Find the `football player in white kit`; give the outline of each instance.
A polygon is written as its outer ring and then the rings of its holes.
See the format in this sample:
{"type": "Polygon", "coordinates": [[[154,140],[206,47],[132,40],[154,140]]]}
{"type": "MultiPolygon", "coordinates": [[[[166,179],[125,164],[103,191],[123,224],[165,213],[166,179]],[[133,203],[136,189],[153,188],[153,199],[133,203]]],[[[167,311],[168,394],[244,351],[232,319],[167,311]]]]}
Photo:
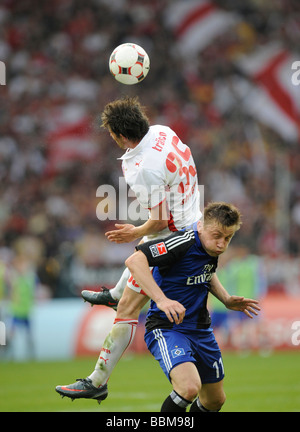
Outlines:
{"type": "MultiPolygon", "coordinates": [[[[140,205],[149,210],[149,219],[139,227],[129,224],[116,224],[116,229],[106,233],[108,240],[118,243],[129,242],[140,238],[144,241],[167,236],[172,232],[186,227],[201,219],[200,200],[196,167],[189,147],[181,142],[175,132],[168,127],[159,125],[151,126],[143,108],[137,98],[127,97],[107,104],[102,115],[102,123],[119,147],[127,151],[121,156],[123,172],[126,182],[134,192],[140,205]]],[[[126,269],[116,287],[110,291],[105,289],[101,292],[82,291],[82,297],[93,304],[104,304],[111,307],[117,307],[117,314],[111,331],[105,340],[94,370],[91,375],[70,385],[56,387],[56,391],[62,395],[72,398],[86,398],[97,399],[99,403],[107,397],[107,382],[114,367],[133,339],[140,311],[149,299],[126,269]]],[[[168,317],[178,324],[184,317],[184,307],[179,303],[169,299],[161,307],[168,317]]],[[[166,252],[157,244],[154,253],[160,255],[166,252]]]]}

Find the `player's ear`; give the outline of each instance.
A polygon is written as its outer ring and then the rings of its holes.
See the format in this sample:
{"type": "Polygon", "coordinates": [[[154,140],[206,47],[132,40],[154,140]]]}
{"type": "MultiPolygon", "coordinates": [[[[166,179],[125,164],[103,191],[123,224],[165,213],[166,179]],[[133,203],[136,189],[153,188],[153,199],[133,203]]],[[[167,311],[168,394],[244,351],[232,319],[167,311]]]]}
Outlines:
{"type": "Polygon", "coordinates": [[[123,144],[125,144],[126,145],[129,141],[130,140],[123,135],[121,134],[117,137],[122,140],[123,144]]]}
{"type": "Polygon", "coordinates": [[[198,233],[201,233],[203,229],[203,221],[201,220],[200,219],[197,223],[197,229],[198,233]]]}

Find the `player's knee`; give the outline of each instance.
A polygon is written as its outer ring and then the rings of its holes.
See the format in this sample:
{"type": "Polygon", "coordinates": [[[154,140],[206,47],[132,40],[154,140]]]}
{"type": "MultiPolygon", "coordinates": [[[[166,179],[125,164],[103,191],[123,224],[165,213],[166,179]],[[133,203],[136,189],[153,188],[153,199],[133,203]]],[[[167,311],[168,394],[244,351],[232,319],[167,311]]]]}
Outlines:
{"type": "Polygon", "coordinates": [[[214,402],[215,408],[215,410],[220,410],[224,404],[226,400],[226,396],[224,392],[223,395],[218,397],[214,402]]]}
{"type": "Polygon", "coordinates": [[[201,384],[199,384],[196,382],[191,381],[186,383],[185,384],[181,389],[179,394],[185,399],[189,401],[193,401],[196,397],[199,392],[199,391],[201,384]]]}
{"type": "Polygon", "coordinates": [[[217,411],[221,410],[221,409],[224,404],[226,400],[226,396],[224,392],[223,392],[216,395],[211,399],[206,401],[203,401],[203,405],[209,410],[213,411],[217,411]]]}
{"type": "Polygon", "coordinates": [[[186,390],[186,399],[190,401],[192,401],[196,398],[199,391],[199,387],[196,386],[191,384],[186,390]]]}

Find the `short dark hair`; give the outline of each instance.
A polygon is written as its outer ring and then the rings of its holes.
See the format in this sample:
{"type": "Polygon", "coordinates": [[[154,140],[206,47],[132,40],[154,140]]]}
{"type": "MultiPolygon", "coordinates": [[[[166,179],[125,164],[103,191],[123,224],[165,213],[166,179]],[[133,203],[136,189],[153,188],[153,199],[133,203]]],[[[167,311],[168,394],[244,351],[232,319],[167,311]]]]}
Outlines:
{"type": "Polygon", "coordinates": [[[145,136],[149,129],[149,120],[145,113],[145,108],[140,103],[137,97],[124,97],[124,98],[116,100],[107,104],[104,109],[101,118],[103,127],[114,133],[119,138],[121,134],[126,138],[134,142],[138,142],[145,136]]]}
{"type": "Polygon", "coordinates": [[[241,223],[241,214],[239,210],[233,205],[225,202],[211,202],[205,207],[204,212],[204,224],[210,223],[214,221],[225,227],[230,227],[236,225],[239,230],[241,223]]]}

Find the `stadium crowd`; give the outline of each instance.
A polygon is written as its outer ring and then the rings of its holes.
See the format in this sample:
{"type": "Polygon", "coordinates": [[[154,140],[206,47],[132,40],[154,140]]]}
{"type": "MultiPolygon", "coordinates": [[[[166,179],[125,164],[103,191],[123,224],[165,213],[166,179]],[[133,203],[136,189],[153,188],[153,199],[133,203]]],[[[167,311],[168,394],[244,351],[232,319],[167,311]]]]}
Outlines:
{"type": "Polygon", "coordinates": [[[169,125],[192,150],[198,169],[199,184],[204,185],[204,201],[221,200],[233,202],[242,210],[243,226],[233,244],[247,246],[249,253],[267,257],[298,256],[300,251],[300,155],[298,142],[287,142],[277,133],[241,110],[238,104],[229,112],[223,114],[215,103],[217,81],[221,78],[228,82],[236,72],[232,59],[237,52],[247,53],[267,40],[279,40],[292,50],[300,48],[300,4],[295,0],[249,0],[241,2],[234,0],[216,1],[221,8],[239,13],[242,19],[237,27],[216,39],[188,64],[174,51],[174,35],[165,23],[165,12],[171,2],[164,0],[116,0],[112,2],[107,0],[55,0],[48,2],[33,0],[3,0],[0,7],[0,59],[6,64],[6,85],[1,85],[0,128],[0,223],[1,259],[8,262],[12,253],[24,253],[35,262],[41,283],[48,287],[51,298],[72,295],[68,270],[75,263],[82,263],[88,268],[121,266],[132,250],[132,245],[114,245],[105,240],[104,233],[115,221],[99,221],[95,213],[99,199],[95,194],[100,185],[109,184],[118,189],[121,167],[117,159],[121,154],[110,138],[99,126],[99,114],[106,103],[124,94],[137,95],[147,108],[151,122],[169,125]],[[112,78],[108,70],[108,57],[115,46],[127,41],[134,41],[145,48],[151,59],[150,73],[142,84],[125,88],[112,78]],[[59,162],[50,151],[57,133],[82,122],[77,136],[70,135],[77,147],[87,140],[92,149],[92,157],[88,154],[67,156],[62,151],[59,162]]]}

